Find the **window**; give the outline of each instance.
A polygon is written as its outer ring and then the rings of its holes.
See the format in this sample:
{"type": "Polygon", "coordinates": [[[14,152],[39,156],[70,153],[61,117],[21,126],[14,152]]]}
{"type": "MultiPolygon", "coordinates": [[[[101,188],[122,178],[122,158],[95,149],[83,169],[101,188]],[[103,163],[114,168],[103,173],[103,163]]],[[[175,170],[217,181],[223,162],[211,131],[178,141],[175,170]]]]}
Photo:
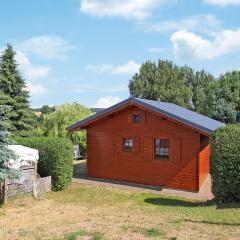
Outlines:
{"type": "Polygon", "coordinates": [[[134,114],[133,117],[133,122],[136,123],[140,123],[142,120],[142,116],[138,114],[134,114]]]}
{"type": "Polygon", "coordinates": [[[169,139],[162,139],[156,138],[154,141],[154,153],[155,159],[160,160],[169,160],[170,154],[170,146],[169,139]]]}
{"type": "Polygon", "coordinates": [[[131,152],[133,148],[133,139],[129,138],[124,138],[124,151],[126,151],[131,152]]]}

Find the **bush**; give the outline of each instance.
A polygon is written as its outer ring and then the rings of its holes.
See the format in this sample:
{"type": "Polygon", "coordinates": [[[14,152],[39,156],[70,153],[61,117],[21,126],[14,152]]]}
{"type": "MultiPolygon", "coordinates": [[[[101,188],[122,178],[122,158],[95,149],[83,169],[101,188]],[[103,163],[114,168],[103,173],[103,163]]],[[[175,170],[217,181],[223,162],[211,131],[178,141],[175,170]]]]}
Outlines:
{"type": "Polygon", "coordinates": [[[52,190],[57,191],[65,189],[72,181],[73,167],[73,146],[70,140],[65,138],[58,138],[43,137],[39,138],[19,138],[14,140],[19,144],[39,150],[38,172],[41,177],[50,176],[52,177],[52,190]]]}
{"type": "Polygon", "coordinates": [[[223,202],[240,201],[240,124],[236,125],[229,125],[225,127],[221,128],[217,130],[212,134],[211,141],[211,166],[212,186],[212,190],[216,200],[223,202]]]}

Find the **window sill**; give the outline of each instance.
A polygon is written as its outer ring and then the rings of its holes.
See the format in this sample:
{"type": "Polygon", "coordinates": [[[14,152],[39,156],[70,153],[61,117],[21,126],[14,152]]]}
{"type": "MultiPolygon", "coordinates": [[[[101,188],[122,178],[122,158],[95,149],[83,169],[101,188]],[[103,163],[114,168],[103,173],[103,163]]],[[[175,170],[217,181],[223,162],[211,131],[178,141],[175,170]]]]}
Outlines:
{"type": "Polygon", "coordinates": [[[159,161],[170,161],[170,159],[168,158],[154,158],[154,160],[159,161]]]}

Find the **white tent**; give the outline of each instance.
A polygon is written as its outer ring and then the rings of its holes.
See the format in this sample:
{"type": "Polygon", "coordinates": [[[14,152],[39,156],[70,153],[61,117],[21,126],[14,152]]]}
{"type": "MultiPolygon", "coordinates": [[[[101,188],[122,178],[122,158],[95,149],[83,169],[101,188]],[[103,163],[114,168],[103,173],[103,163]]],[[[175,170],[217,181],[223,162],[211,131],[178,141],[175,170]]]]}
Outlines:
{"type": "Polygon", "coordinates": [[[32,166],[37,164],[39,157],[39,155],[38,150],[20,145],[9,145],[8,148],[12,150],[16,155],[17,156],[17,160],[10,160],[9,165],[9,167],[16,169],[19,169],[24,166],[32,166]]]}

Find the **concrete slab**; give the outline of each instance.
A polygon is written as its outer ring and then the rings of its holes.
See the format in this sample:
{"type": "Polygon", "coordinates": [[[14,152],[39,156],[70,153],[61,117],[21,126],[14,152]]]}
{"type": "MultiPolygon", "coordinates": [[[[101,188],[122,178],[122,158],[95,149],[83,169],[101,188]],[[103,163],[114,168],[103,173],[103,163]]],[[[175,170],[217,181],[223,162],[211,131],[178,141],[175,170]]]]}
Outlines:
{"type": "Polygon", "coordinates": [[[86,176],[86,160],[83,160],[75,162],[74,169],[74,173],[73,182],[84,184],[95,185],[100,186],[104,186],[122,189],[141,192],[145,192],[164,195],[169,196],[176,196],[190,199],[195,200],[204,201],[211,200],[213,197],[211,190],[211,179],[209,175],[207,179],[206,179],[201,189],[198,193],[171,189],[163,188],[159,186],[146,185],[119,181],[115,181],[106,179],[88,178],[86,176]]]}

